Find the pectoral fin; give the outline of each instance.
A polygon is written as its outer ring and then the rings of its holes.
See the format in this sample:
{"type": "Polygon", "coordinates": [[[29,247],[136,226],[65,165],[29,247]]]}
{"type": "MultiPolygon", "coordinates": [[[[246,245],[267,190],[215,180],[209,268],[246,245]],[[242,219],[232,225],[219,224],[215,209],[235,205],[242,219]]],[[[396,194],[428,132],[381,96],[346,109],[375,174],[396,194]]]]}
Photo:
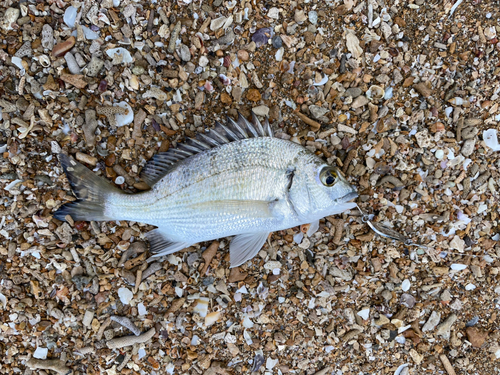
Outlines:
{"type": "Polygon", "coordinates": [[[230,246],[230,258],[231,268],[239,266],[251,259],[258,253],[264,244],[270,232],[262,232],[260,233],[254,233],[242,234],[237,236],[231,241],[230,246]]]}
{"type": "Polygon", "coordinates": [[[198,210],[214,212],[223,214],[243,216],[251,218],[272,218],[272,208],[275,202],[275,201],[245,200],[219,200],[217,201],[208,201],[192,205],[191,208],[198,210]]]}
{"type": "Polygon", "coordinates": [[[309,229],[307,231],[307,236],[309,237],[315,233],[319,228],[319,220],[316,221],[311,223],[310,224],[309,229]]]}

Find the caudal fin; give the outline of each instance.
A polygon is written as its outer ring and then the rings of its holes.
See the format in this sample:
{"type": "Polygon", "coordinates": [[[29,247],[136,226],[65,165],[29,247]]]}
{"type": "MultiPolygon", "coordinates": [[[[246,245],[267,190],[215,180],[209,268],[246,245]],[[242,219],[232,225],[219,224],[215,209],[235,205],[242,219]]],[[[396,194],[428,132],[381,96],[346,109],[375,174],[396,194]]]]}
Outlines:
{"type": "Polygon", "coordinates": [[[124,194],[121,190],[113,186],[105,179],[98,176],[81,164],[64,154],[59,154],[58,158],[65,173],[69,181],[73,191],[78,199],[74,202],[68,203],[60,207],[53,215],[56,219],[63,221],[68,214],[74,221],[108,221],[113,219],[105,215],[106,203],[106,198],[113,193],[124,194]]]}

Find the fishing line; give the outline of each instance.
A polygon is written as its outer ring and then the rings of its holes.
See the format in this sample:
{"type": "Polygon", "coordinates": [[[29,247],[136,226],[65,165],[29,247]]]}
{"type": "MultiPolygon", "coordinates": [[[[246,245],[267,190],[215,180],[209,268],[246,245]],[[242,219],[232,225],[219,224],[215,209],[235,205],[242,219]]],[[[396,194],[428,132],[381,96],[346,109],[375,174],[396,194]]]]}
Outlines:
{"type": "MultiPolygon", "coordinates": [[[[426,245],[416,243],[411,239],[396,231],[395,230],[384,225],[383,224],[374,222],[369,219],[369,215],[362,210],[356,202],[356,206],[362,215],[361,220],[362,222],[367,224],[374,232],[380,236],[401,242],[406,246],[413,246],[418,247],[424,249],[429,256],[438,256],[441,252],[434,248],[426,245]]],[[[477,257],[480,255],[447,252],[446,254],[453,255],[468,256],[473,257],[477,257]]]]}

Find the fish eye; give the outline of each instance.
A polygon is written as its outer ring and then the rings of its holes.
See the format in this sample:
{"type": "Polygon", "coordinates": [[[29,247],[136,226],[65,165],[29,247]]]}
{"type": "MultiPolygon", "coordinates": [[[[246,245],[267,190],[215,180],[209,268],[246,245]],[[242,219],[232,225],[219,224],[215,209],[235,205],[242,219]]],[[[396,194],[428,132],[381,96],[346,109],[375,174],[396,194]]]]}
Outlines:
{"type": "Polygon", "coordinates": [[[327,166],[322,169],[320,173],[320,180],[322,184],[328,187],[329,187],[333,186],[336,180],[337,176],[337,174],[334,168],[327,166]]]}

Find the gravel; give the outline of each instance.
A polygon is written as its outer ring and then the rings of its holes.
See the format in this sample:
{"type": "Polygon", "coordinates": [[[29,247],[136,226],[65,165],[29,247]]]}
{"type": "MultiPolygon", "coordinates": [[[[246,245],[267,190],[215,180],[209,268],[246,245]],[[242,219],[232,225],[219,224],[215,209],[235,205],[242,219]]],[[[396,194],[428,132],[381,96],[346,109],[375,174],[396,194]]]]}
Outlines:
{"type": "Polygon", "coordinates": [[[269,374],[497,374],[500,349],[498,325],[500,257],[499,194],[500,147],[498,143],[500,74],[499,11],[490,1],[452,2],[315,1],[266,4],[230,1],[198,2],[194,1],[148,2],[101,0],[93,2],[6,2],[0,12],[0,315],[0,347],[4,348],[1,373],[29,373],[33,370],[82,373],[244,374],[253,371],[269,374]],[[144,164],[155,155],[210,129],[227,115],[236,118],[239,111],[249,119],[252,113],[269,117],[274,136],[298,142],[340,169],[359,192],[358,204],[372,222],[395,231],[414,245],[408,245],[375,235],[357,210],[321,220],[318,232],[308,237],[297,227],[273,233],[259,255],[239,268],[229,269],[227,239],[195,245],[148,266],[145,234],[154,227],[134,222],[60,222],[51,216],[61,204],[75,200],[55,156],[61,151],[78,158],[121,189],[136,193],[150,188],[139,176],[144,164]],[[205,302],[206,317],[193,311],[199,300],[205,302]],[[127,324],[138,336],[131,336],[112,316],[127,324]]]}

